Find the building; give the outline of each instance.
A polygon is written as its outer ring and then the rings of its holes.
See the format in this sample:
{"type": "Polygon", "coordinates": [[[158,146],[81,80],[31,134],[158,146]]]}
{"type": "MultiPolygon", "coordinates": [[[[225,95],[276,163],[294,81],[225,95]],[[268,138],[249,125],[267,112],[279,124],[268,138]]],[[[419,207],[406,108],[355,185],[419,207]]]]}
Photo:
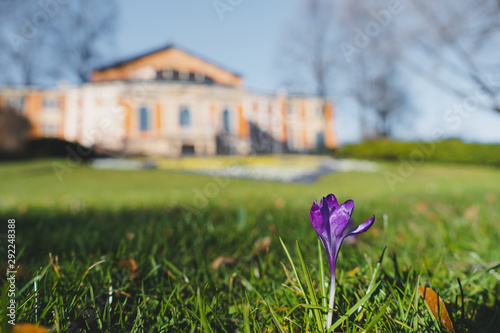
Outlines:
{"type": "Polygon", "coordinates": [[[0,102],[17,108],[30,119],[33,125],[33,137],[55,137],[110,151],[134,155],[179,156],[185,154],[203,155],[298,152],[311,150],[322,146],[333,149],[336,145],[333,105],[313,96],[289,96],[285,92],[274,95],[252,92],[244,89],[241,76],[177,47],[169,46],[95,70],[91,82],[76,86],[63,86],[50,90],[40,90],[25,88],[12,88],[0,90],[0,102]]]}

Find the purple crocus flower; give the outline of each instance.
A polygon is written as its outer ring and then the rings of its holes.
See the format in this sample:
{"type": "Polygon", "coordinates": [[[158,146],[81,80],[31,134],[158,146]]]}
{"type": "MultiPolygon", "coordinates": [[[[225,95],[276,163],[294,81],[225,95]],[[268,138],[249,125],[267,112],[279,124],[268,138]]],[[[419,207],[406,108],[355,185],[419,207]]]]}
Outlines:
{"type": "MultiPolygon", "coordinates": [[[[348,226],[354,207],[354,202],[349,200],[340,205],[333,194],[329,194],[326,198],[322,198],[319,205],[315,199],[310,212],[310,220],[322,243],[327,253],[330,265],[331,277],[331,283],[329,309],[333,309],[335,292],[335,270],[337,258],[340,248],[345,237],[365,232],[371,227],[375,219],[374,215],[368,220],[360,225],[344,233],[348,226]]],[[[333,310],[329,310],[327,321],[327,327],[331,326],[333,310]]]]}

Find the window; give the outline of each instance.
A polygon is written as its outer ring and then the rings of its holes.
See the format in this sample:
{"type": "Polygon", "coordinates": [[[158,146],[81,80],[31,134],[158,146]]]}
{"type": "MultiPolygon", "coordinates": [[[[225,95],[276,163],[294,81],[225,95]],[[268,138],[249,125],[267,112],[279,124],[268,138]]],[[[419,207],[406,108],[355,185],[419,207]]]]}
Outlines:
{"type": "Polygon", "coordinates": [[[58,108],[59,106],[58,100],[55,98],[45,98],[43,104],[44,102],[44,108],[58,108]]]}
{"type": "Polygon", "coordinates": [[[166,69],[168,70],[163,70],[162,75],[163,79],[165,79],[170,80],[174,78],[174,71],[170,69],[166,69]]]}
{"type": "Polygon", "coordinates": [[[195,153],[195,149],[193,145],[182,145],[181,149],[181,153],[184,155],[194,155],[195,153]]]}
{"type": "Polygon", "coordinates": [[[139,117],[139,126],[141,131],[148,131],[150,127],[149,124],[149,113],[147,108],[143,107],[141,107],[139,117]]]}
{"type": "Polygon", "coordinates": [[[223,111],[223,124],[222,128],[223,132],[229,133],[230,131],[230,113],[227,109],[223,111]]]}
{"type": "Polygon", "coordinates": [[[316,142],[317,148],[322,149],[325,147],[324,136],[322,132],[318,132],[316,135],[316,142]]]}
{"type": "Polygon", "coordinates": [[[190,80],[189,79],[189,77],[190,73],[185,71],[179,71],[178,78],[179,76],[179,80],[184,81],[190,80]]]}
{"type": "Polygon", "coordinates": [[[195,74],[195,81],[198,82],[204,82],[205,80],[205,74],[197,72],[195,74]]]}
{"type": "Polygon", "coordinates": [[[190,113],[188,108],[187,107],[183,107],[180,112],[180,124],[183,128],[184,127],[190,126],[191,123],[190,118],[190,113]]]}

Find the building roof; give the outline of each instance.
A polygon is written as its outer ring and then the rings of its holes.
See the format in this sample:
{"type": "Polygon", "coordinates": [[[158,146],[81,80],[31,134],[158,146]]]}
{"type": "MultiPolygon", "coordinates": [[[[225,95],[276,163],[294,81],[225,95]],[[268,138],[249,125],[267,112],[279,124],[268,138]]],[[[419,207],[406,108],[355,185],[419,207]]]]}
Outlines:
{"type": "Polygon", "coordinates": [[[126,58],[108,65],[99,67],[94,70],[100,71],[112,68],[119,67],[125,64],[139,59],[159,52],[171,49],[176,49],[197,58],[218,68],[225,71],[230,73],[233,75],[241,78],[242,75],[234,71],[228,69],[220,65],[197,54],[187,50],[183,48],[173,44],[167,44],[166,46],[144,53],[131,57],[126,58]]]}

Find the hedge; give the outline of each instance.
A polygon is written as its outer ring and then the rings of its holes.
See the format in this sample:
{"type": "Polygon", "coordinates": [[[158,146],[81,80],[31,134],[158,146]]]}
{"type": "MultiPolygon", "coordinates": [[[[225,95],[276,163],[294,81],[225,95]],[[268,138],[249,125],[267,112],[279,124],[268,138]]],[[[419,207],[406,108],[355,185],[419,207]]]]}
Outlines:
{"type": "Polygon", "coordinates": [[[335,157],[379,160],[393,160],[408,159],[442,162],[474,164],[500,166],[500,144],[489,144],[465,143],[457,139],[451,139],[433,142],[405,142],[383,139],[366,141],[356,144],[347,144],[337,149],[334,153],[335,157]]]}

